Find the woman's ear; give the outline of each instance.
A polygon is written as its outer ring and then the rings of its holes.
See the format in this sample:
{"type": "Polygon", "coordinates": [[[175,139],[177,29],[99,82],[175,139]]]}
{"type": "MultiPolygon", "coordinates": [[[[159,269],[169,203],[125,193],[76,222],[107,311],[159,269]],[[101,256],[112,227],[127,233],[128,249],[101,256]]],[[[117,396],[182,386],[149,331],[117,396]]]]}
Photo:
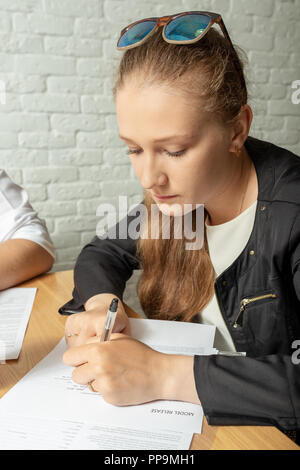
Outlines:
{"type": "Polygon", "coordinates": [[[237,151],[241,149],[249,133],[253,117],[252,108],[247,104],[242,106],[240,111],[234,122],[231,140],[230,144],[229,151],[233,153],[237,153],[237,151]]]}

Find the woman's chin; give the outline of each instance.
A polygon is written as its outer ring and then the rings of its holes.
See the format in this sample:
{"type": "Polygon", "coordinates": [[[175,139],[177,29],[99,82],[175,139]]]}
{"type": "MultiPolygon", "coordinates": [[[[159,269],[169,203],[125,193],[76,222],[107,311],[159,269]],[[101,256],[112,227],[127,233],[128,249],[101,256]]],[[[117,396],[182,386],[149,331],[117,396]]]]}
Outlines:
{"type": "Polygon", "coordinates": [[[175,216],[173,217],[183,216],[198,208],[204,204],[188,203],[182,203],[184,204],[175,203],[171,204],[163,203],[156,202],[157,205],[160,211],[164,214],[168,216],[175,216]]]}
{"type": "Polygon", "coordinates": [[[181,216],[184,214],[182,204],[175,203],[171,204],[163,203],[157,203],[157,205],[160,211],[165,215],[174,217],[181,216]]]}

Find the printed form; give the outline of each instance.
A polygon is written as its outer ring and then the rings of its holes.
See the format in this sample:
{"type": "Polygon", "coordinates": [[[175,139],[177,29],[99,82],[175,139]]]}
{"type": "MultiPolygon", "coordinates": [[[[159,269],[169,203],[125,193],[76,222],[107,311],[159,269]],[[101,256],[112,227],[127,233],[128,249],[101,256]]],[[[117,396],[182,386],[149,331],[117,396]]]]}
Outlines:
{"type": "Polygon", "coordinates": [[[19,356],[28,322],[31,312],[37,289],[35,288],[10,288],[0,292],[0,363],[12,359],[17,359],[19,356]]]}
{"type": "MultiPolygon", "coordinates": [[[[107,403],[100,394],[91,392],[87,386],[79,385],[72,381],[72,368],[62,363],[62,356],[67,347],[63,338],[58,345],[8,392],[0,401],[0,449],[124,449],[188,449],[194,433],[201,433],[203,416],[203,410],[200,405],[180,401],[158,400],[138,405],[126,406],[117,406],[107,403]]],[[[138,319],[130,319],[132,336],[153,348],[165,353],[188,354],[210,354],[214,351],[212,347],[215,333],[215,326],[160,320],[138,319]]]]}

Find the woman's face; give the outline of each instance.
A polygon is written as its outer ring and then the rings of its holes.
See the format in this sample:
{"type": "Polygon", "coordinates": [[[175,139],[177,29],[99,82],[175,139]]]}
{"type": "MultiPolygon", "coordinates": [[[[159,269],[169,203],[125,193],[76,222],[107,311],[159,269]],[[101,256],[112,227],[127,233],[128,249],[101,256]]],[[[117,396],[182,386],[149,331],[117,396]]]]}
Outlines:
{"type": "Polygon", "coordinates": [[[149,192],[164,213],[168,213],[168,207],[173,204],[180,204],[183,210],[183,204],[207,204],[230,183],[234,159],[229,150],[231,136],[228,130],[215,120],[211,113],[200,111],[190,103],[181,95],[173,90],[158,86],[150,86],[137,90],[133,83],[128,83],[124,89],[118,91],[116,98],[116,110],[120,136],[126,144],[130,153],[130,159],[136,175],[144,189],[149,192]],[[161,201],[155,195],[167,196],[171,195],[175,197],[161,201]]]}

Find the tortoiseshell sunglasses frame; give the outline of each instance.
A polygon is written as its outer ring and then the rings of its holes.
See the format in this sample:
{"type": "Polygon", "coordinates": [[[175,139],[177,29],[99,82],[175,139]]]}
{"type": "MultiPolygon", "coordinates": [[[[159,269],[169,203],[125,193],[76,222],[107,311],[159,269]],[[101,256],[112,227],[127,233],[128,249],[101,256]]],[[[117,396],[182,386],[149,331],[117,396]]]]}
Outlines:
{"type": "Polygon", "coordinates": [[[151,17],[142,19],[134,22],[122,29],[118,41],[118,43],[121,38],[129,29],[138,24],[147,21],[156,21],[156,25],[150,33],[144,38],[136,43],[121,47],[115,46],[120,51],[121,51],[139,46],[145,42],[156,32],[159,27],[163,26],[162,35],[164,40],[169,43],[178,44],[190,44],[195,43],[205,36],[205,35],[215,23],[219,25],[229,46],[233,52],[234,64],[240,76],[242,84],[246,88],[243,72],[240,66],[240,62],[222,18],[221,14],[205,11],[188,11],[186,12],[181,12],[173,15],[160,17],[151,17]],[[166,38],[165,31],[166,26],[173,20],[182,16],[195,15],[195,14],[200,15],[208,16],[210,20],[209,23],[203,32],[197,37],[193,39],[183,41],[171,40],[166,38]]]}

